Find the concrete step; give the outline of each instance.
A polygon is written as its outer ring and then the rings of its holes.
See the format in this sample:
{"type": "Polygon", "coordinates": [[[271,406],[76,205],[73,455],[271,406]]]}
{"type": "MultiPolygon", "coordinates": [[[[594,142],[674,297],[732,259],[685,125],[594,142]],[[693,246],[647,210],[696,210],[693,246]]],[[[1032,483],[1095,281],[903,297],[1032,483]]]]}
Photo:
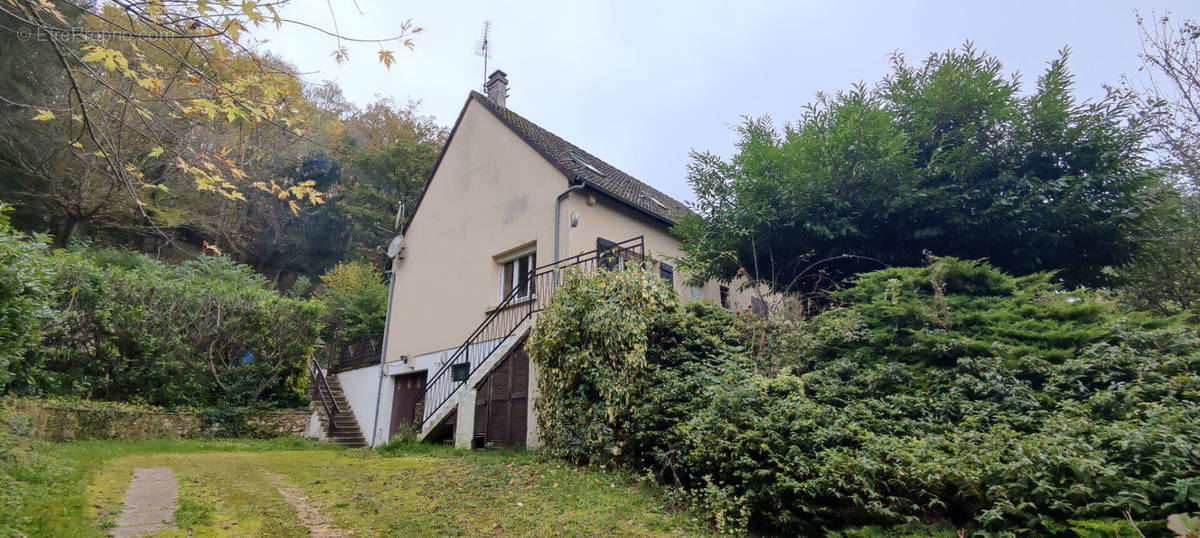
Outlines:
{"type": "Polygon", "coordinates": [[[325,380],[330,390],[326,392],[322,387],[319,391],[315,383],[310,393],[315,409],[320,410],[318,414],[320,422],[330,441],[340,445],[351,447],[366,447],[366,441],[351,410],[350,404],[335,376],[328,376],[325,380]],[[325,416],[324,408],[326,402],[338,410],[332,418],[325,416]]]}

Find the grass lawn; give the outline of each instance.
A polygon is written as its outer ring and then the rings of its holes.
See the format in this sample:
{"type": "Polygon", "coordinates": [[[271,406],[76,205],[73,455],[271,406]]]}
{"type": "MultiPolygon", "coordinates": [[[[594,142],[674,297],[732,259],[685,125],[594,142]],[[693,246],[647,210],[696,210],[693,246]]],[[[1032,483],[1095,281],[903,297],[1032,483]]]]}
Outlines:
{"type": "Polygon", "coordinates": [[[0,535],[25,533],[34,536],[102,536],[114,524],[134,467],[172,467],[179,486],[179,507],[175,515],[181,530],[158,534],[164,536],[217,536],[231,535],[308,536],[316,512],[330,528],[351,531],[356,536],[493,535],[695,535],[707,532],[690,513],[667,510],[659,491],[618,473],[580,469],[524,452],[466,452],[425,445],[409,445],[389,450],[349,450],[292,439],[261,441],[191,441],[187,440],[97,441],[58,444],[26,441],[17,446],[0,446],[0,481],[10,482],[0,489],[0,535]],[[296,502],[300,502],[309,518],[297,512],[296,502]]]}

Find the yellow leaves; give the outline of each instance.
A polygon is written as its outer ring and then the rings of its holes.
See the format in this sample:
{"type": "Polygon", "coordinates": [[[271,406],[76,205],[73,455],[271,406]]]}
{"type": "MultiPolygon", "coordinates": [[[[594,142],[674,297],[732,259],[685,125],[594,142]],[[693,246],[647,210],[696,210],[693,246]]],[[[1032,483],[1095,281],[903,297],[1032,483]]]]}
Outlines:
{"type": "Polygon", "coordinates": [[[315,181],[308,180],[295,185],[290,190],[292,195],[299,200],[303,200],[307,198],[311,204],[316,205],[324,203],[323,194],[315,189],[315,181]]]}
{"type": "Polygon", "coordinates": [[[221,251],[217,246],[213,244],[208,243],[206,240],[202,240],[202,251],[206,253],[210,253],[219,256],[223,253],[221,251]]]}
{"type": "Polygon", "coordinates": [[[310,180],[299,183],[288,188],[281,187],[275,180],[271,180],[269,186],[266,182],[259,181],[252,183],[253,187],[271,194],[281,201],[287,201],[290,209],[295,215],[299,214],[301,208],[297,201],[308,200],[311,205],[324,204],[323,194],[315,189],[315,182],[310,180]]]}
{"type": "Polygon", "coordinates": [[[277,29],[282,28],[282,20],[273,4],[265,6],[270,13],[272,17],[272,21],[277,29]]]}
{"type": "Polygon", "coordinates": [[[247,0],[241,3],[241,9],[248,19],[253,22],[256,26],[265,20],[264,16],[258,8],[255,2],[247,0]]]}
{"type": "Polygon", "coordinates": [[[193,178],[199,191],[216,193],[226,198],[245,201],[245,197],[238,189],[236,185],[227,180],[216,165],[200,155],[200,166],[193,166],[178,156],[176,160],[176,169],[193,178]]]}
{"type": "Polygon", "coordinates": [[[135,74],[133,78],[135,79],[139,87],[156,94],[162,93],[164,86],[162,80],[154,76],[140,76],[135,74]]]}
{"type": "Polygon", "coordinates": [[[47,121],[52,120],[56,117],[54,113],[48,110],[42,109],[38,109],[37,113],[32,119],[35,121],[47,121]]]}
{"type": "Polygon", "coordinates": [[[148,152],[147,156],[150,158],[155,158],[161,156],[164,152],[164,148],[160,147],[154,147],[148,152]]]}
{"type": "Polygon", "coordinates": [[[380,62],[384,64],[386,68],[390,70],[390,68],[395,61],[394,53],[390,50],[383,50],[381,49],[378,54],[380,62]]]}
{"type": "Polygon", "coordinates": [[[118,50],[110,49],[94,45],[82,47],[82,50],[89,52],[80,59],[86,63],[102,63],[105,69],[112,71],[114,70],[129,71],[128,62],[124,55],[118,50]]]}
{"type": "Polygon", "coordinates": [[[84,149],[84,147],[79,141],[75,141],[71,143],[71,146],[76,148],[79,149],[84,149]]]}

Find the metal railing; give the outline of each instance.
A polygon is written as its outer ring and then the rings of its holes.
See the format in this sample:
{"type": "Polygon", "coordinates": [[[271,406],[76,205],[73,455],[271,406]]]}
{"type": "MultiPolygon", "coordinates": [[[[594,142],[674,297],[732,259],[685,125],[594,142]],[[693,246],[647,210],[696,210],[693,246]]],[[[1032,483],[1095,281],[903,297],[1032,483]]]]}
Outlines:
{"type": "Polygon", "coordinates": [[[532,270],[525,287],[517,286],[493,309],[488,313],[484,320],[452,354],[437,372],[430,376],[424,388],[417,396],[414,411],[414,423],[419,426],[434,415],[466,382],[476,371],[526,320],[547,307],[562,281],[562,272],[572,269],[586,273],[594,272],[597,268],[616,269],[624,268],[627,263],[639,261],[645,258],[644,237],[638,236],[607,247],[568,257],[532,270]]]}
{"type": "Polygon", "coordinates": [[[325,374],[314,360],[309,360],[309,368],[314,384],[314,389],[318,398],[320,399],[325,410],[329,425],[329,431],[333,432],[334,426],[334,418],[340,411],[332,391],[328,383],[325,374]]]}

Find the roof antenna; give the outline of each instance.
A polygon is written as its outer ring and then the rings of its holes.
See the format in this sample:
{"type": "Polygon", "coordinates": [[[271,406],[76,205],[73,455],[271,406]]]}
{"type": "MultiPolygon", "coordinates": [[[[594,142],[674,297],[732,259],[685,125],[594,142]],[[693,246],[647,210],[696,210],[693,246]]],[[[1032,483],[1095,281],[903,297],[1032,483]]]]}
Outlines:
{"type": "Polygon", "coordinates": [[[491,45],[490,41],[491,21],[485,20],[482,27],[481,38],[476,44],[476,55],[484,57],[483,82],[484,91],[486,91],[488,68],[487,69],[488,60],[491,56],[491,45]]]}

